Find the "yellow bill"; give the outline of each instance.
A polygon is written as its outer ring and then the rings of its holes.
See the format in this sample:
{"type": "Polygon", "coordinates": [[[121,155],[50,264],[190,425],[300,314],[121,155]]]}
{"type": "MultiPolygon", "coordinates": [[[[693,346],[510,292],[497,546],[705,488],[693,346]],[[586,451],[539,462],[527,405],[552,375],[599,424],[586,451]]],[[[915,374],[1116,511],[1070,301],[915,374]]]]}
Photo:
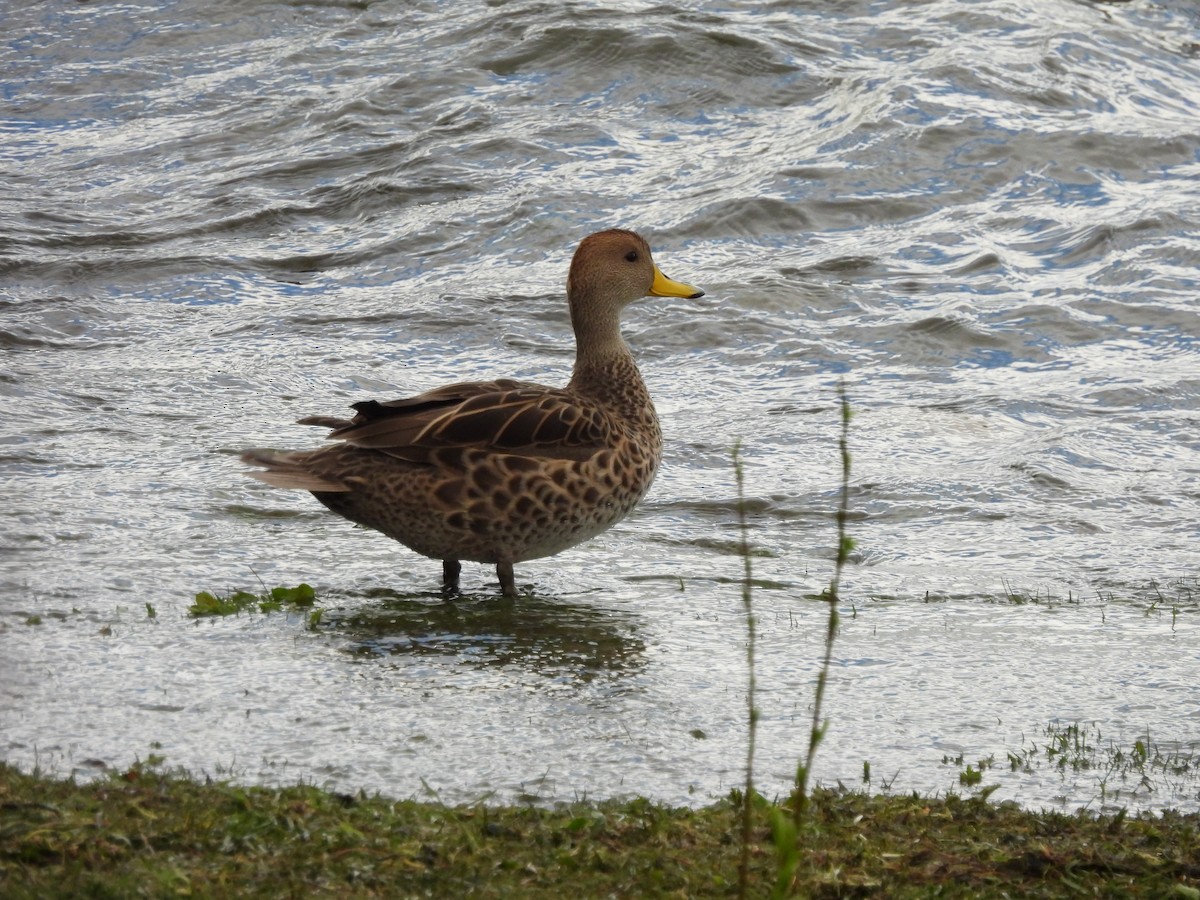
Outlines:
{"type": "Polygon", "coordinates": [[[666,276],[655,265],[653,281],[649,292],[649,296],[668,297],[679,297],[691,299],[699,298],[704,295],[704,291],[692,286],[672,280],[666,276]]]}

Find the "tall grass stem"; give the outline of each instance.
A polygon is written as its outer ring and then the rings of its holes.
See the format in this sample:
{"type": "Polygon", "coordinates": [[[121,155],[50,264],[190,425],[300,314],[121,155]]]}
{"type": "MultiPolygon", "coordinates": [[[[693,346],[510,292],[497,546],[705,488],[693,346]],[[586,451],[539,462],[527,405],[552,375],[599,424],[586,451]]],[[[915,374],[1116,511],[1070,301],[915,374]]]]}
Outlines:
{"type": "Polygon", "coordinates": [[[752,593],[752,568],[744,487],[744,473],[740,440],[734,444],[732,455],[736,481],[737,513],[740,536],[739,551],[743,561],[742,600],[746,620],[748,684],[747,688],[748,738],[745,785],[743,795],[741,850],[739,865],[738,896],[743,899],[747,896],[753,819],[754,781],[754,761],[756,745],[758,713],[756,705],[756,622],[753,610],[752,593]]]}
{"type": "Polygon", "coordinates": [[[852,415],[844,381],[839,380],[837,389],[841,416],[839,447],[841,466],[841,485],[839,502],[836,515],[837,537],[837,548],[834,571],[824,597],[828,607],[823,659],[817,677],[808,745],[804,760],[798,765],[793,798],[793,811],[795,823],[798,827],[807,813],[809,781],[818,747],[823,739],[828,723],[822,720],[823,703],[839,622],[840,587],[843,572],[855,543],[847,534],[850,486],[851,458],[848,439],[850,422],[852,415]]]}

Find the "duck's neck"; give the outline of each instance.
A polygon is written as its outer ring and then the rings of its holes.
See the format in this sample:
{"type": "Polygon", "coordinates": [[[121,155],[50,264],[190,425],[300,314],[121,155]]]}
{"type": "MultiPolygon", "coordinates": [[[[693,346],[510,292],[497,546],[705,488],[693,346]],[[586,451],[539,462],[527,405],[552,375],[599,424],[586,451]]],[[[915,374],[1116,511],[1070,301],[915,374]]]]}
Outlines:
{"type": "Polygon", "coordinates": [[[610,330],[592,331],[576,327],[577,351],[574,370],[568,389],[593,399],[614,410],[624,419],[646,425],[657,422],[651,398],[630,349],[620,334],[619,325],[614,321],[610,330]]]}

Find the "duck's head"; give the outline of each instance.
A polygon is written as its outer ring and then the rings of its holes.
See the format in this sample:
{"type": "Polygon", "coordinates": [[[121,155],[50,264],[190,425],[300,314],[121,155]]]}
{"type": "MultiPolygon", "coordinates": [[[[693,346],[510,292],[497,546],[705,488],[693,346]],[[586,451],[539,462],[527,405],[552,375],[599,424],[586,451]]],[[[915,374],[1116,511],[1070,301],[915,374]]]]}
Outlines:
{"type": "Polygon", "coordinates": [[[612,229],[591,234],[582,241],[574,254],[569,273],[567,290],[573,322],[578,332],[592,324],[610,323],[625,305],[645,296],[696,298],[703,296],[702,290],[666,277],[654,263],[649,246],[641,236],[629,230],[612,229]]]}

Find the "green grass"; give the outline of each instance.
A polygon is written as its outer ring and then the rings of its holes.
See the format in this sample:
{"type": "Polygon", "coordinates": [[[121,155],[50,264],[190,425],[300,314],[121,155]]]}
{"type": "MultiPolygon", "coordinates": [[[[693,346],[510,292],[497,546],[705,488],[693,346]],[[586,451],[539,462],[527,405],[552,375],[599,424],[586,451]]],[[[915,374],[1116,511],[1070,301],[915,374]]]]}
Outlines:
{"type": "MultiPolygon", "coordinates": [[[[87,785],[40,777],[0,764],[0,897],[231,897],[728,897],[736,893],[742,812],[740,796],[700,810],[667,808],[644,800],[558,806],[554,808],[459,806],[338,794],[303,785],[279,789],[200,781],[143,764],[87,785]]],[[[878,796],[816,788],[797,836],[801,850],[789,889],[806,897],[1200,897],[1200,815],[1106,817],[1031,812],[978,799],[878,796]]],[[[750,896],[766,896],[776,880],[769,802],[756,797],[748,875],[750,896]]]]}

